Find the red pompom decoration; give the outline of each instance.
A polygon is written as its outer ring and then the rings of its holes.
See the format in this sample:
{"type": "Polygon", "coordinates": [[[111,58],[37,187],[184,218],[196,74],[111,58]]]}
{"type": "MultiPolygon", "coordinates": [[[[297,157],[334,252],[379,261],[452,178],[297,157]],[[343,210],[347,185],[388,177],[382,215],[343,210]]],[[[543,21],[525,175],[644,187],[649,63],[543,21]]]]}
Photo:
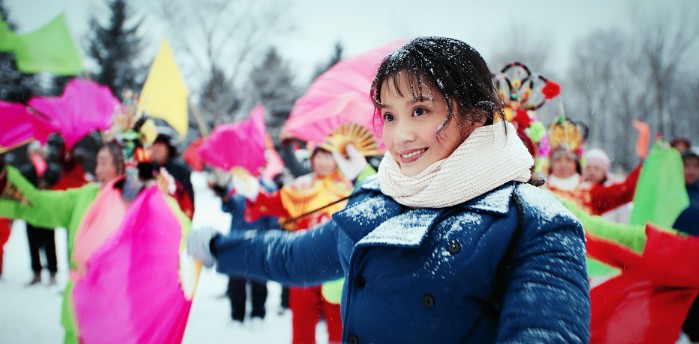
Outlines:
{"type": "Polygon", "coordinates": [[[516,116],[512,121],[516,123],[518,128],[525,129],[529,127],[531,123],[531,119],[527,113],[526,109],[520,108],[516,110],[516,116]]]}
{"type": "Polygon", "coordinates": [[[544,95],[546,99],[550,99],[554,98],[560,94],[560,85],[555,82],[548,80],[550,81],[547,81],[542,90],[542,92],[544,95]]]}

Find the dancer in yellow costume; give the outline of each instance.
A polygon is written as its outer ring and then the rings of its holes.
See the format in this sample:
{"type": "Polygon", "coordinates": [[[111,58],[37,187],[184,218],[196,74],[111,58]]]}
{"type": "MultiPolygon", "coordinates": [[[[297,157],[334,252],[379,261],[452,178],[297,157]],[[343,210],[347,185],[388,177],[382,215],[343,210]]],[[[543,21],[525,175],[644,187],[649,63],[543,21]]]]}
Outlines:
{"type": "MultiPolygon", "coordinates": [[[[342,136],[335,133],[324,144],[313,149],[310,159],[313,172],[298,178],[273,194],[259,193],[254,201],[249,202],[245,217],[246,221],[252,221],[264,215],[280,217],[284,228],[291,231],[306,230],[329,221],[333,213],[345,207],[347,198],[353,190],[352,180],[360,181],[365,177],[376,172],[367,164],[363,155],[376,154],[377,150],[367,150],[358,140],[353,143],[360,146],[358,151],[351,143],[337,141],[342,136]]],[[[327,292],[333,288],[341,288],[342,280],[319,286],[290,288],[290,307],[292,311],[293,343],[304,343],[315,342],[315,329],[322,310],[327,324],[330,343],[340,343],[342,328],[340,319],[339,292],[327,292]],[[333,294],[338,295],[337,300],[333,300],[333,294]]]]}

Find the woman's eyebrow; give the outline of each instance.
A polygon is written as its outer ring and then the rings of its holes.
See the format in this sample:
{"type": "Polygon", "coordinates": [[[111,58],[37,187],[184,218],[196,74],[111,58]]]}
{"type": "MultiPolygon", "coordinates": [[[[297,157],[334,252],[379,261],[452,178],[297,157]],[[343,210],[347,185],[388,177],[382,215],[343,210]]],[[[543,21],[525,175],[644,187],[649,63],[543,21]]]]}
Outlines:
{"type": "Polygon", "coordinates": [[[419,96],[421,97],[417,97],[407,103],[412,104],[414,104],[415,103],[428,101],[433,102],[434,100],[434,98],[429,96],[419,96]]]}

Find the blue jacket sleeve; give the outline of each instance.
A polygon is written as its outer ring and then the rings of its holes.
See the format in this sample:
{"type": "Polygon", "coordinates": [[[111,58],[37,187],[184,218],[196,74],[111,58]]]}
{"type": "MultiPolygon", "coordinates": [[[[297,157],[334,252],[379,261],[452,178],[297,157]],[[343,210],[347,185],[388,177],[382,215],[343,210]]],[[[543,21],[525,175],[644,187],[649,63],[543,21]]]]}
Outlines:
{"type": "MultiPolygon", "coordinates": [[[[247,205],[244,197],[239,195],[233,195],[231,196],[222,198],[221,202],[221,209],[223,212],[231,214],[232,220],[230,229],[233,230],[238,229],[241,225],[243,221],[243,215],[245,211],[247,205]]],[[[230,187],[225,190],[228,194],[231,189],[230,187]]]]}
{"type": "Polygon", "coordinates": [[[246,278],[253,278],[276,281],[286,285],[301,286],[317,285],[329,280],[337,279],[343,276],[343,272],[340,262],[336,236],[337,226],[332,220],[324,224],[306,231],[292,233],[277,231],[269,231],[251,238],[243,238],[232,236],[219,236],[214,238],[211,243],[212,253],[217,257],[217,270],[221,273],[246,278]]]}
{"type": "Polygon", "coordinates": [[[497,343],[588,343],[590,334],[590,301],[586,267],[584,233],[580,224],[563,209],[563,213],[554,216],[550,221],[542,219],[539,214],[529,214],[525,217],[520,238],[514,247],[511,268],[505,274],[505,287],[497,343]]]}

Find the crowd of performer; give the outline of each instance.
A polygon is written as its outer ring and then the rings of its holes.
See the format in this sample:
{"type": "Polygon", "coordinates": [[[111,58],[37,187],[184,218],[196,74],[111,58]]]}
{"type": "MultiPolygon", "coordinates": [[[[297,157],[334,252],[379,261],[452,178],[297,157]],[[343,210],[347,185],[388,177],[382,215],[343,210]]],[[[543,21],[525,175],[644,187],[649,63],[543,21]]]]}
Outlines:
{"type": "MultiPolygon", "coordinates": [[[[26,287],[57,284],[56,228],[68,230],[69,280],[65,288],[62,321],[66,343],[87,342],[92,330],[84,304],[95,301],[80,287],[94,270],[92,259],[117,231],[135,224],[121,220],[138,210],[149,191],[169,204],[162,220],[173,218],[179,240],[166,249],[178,253],[185,245],[195,258],[229,276],[227,291],[231,321],[243,325],[269,317],[267,280],[284,284],[279,307],[291,309],[292,343],[314,343],[317,322],[326,322],[328,342],[457,342],[674,343],[683,332],[691,341],[699,342],[699,269],[681,255],[699,246],[699,155],[688,137],[637,145],[639,164],[625,172],[604,150],[588,145],[585,125],[560,114],[537,132],[537,108],[551,106],[559,91],[549,79],[536,78],[523,63],[506,66],[496,79],[480,55],[467,44],[447,38],[417,38],[383,60],[370,91],[382,129],[379,141],[368,127],[362,133],[377,141],[365,148],[360,138],[334,131],[322,142],[305,142],[293,137],[281,137],[277,146],[285,167],[275,175],[238,168],[204,167],[209,187],[221,201],[221,211],[232,214],[229,229],[189,228],[197,213],[191,167],[180,158],[182,145],[174,132],[162,129],[151,141],[142,136],[105,135],[88,168],[84,149],[67,149],[59,134],[44,145],[34,142],[3,156],[0,178],[0,279],[14,278],[2,273],[3,245],[8,241],[13,220],[25,220],[32,276],[26,287]],[[676,179],[655,189],[648,180],[659,173],[676,179]],[[639,214],[639,207],[649,207],[656,216],[639,214]],[[676,208],[658,202],[674,198],[676,208]],[[672,175],[657,166],[682,171],[672,175]]],[[[128,129],[138,133],[147,130],[141,119],[128,129]]]]}

